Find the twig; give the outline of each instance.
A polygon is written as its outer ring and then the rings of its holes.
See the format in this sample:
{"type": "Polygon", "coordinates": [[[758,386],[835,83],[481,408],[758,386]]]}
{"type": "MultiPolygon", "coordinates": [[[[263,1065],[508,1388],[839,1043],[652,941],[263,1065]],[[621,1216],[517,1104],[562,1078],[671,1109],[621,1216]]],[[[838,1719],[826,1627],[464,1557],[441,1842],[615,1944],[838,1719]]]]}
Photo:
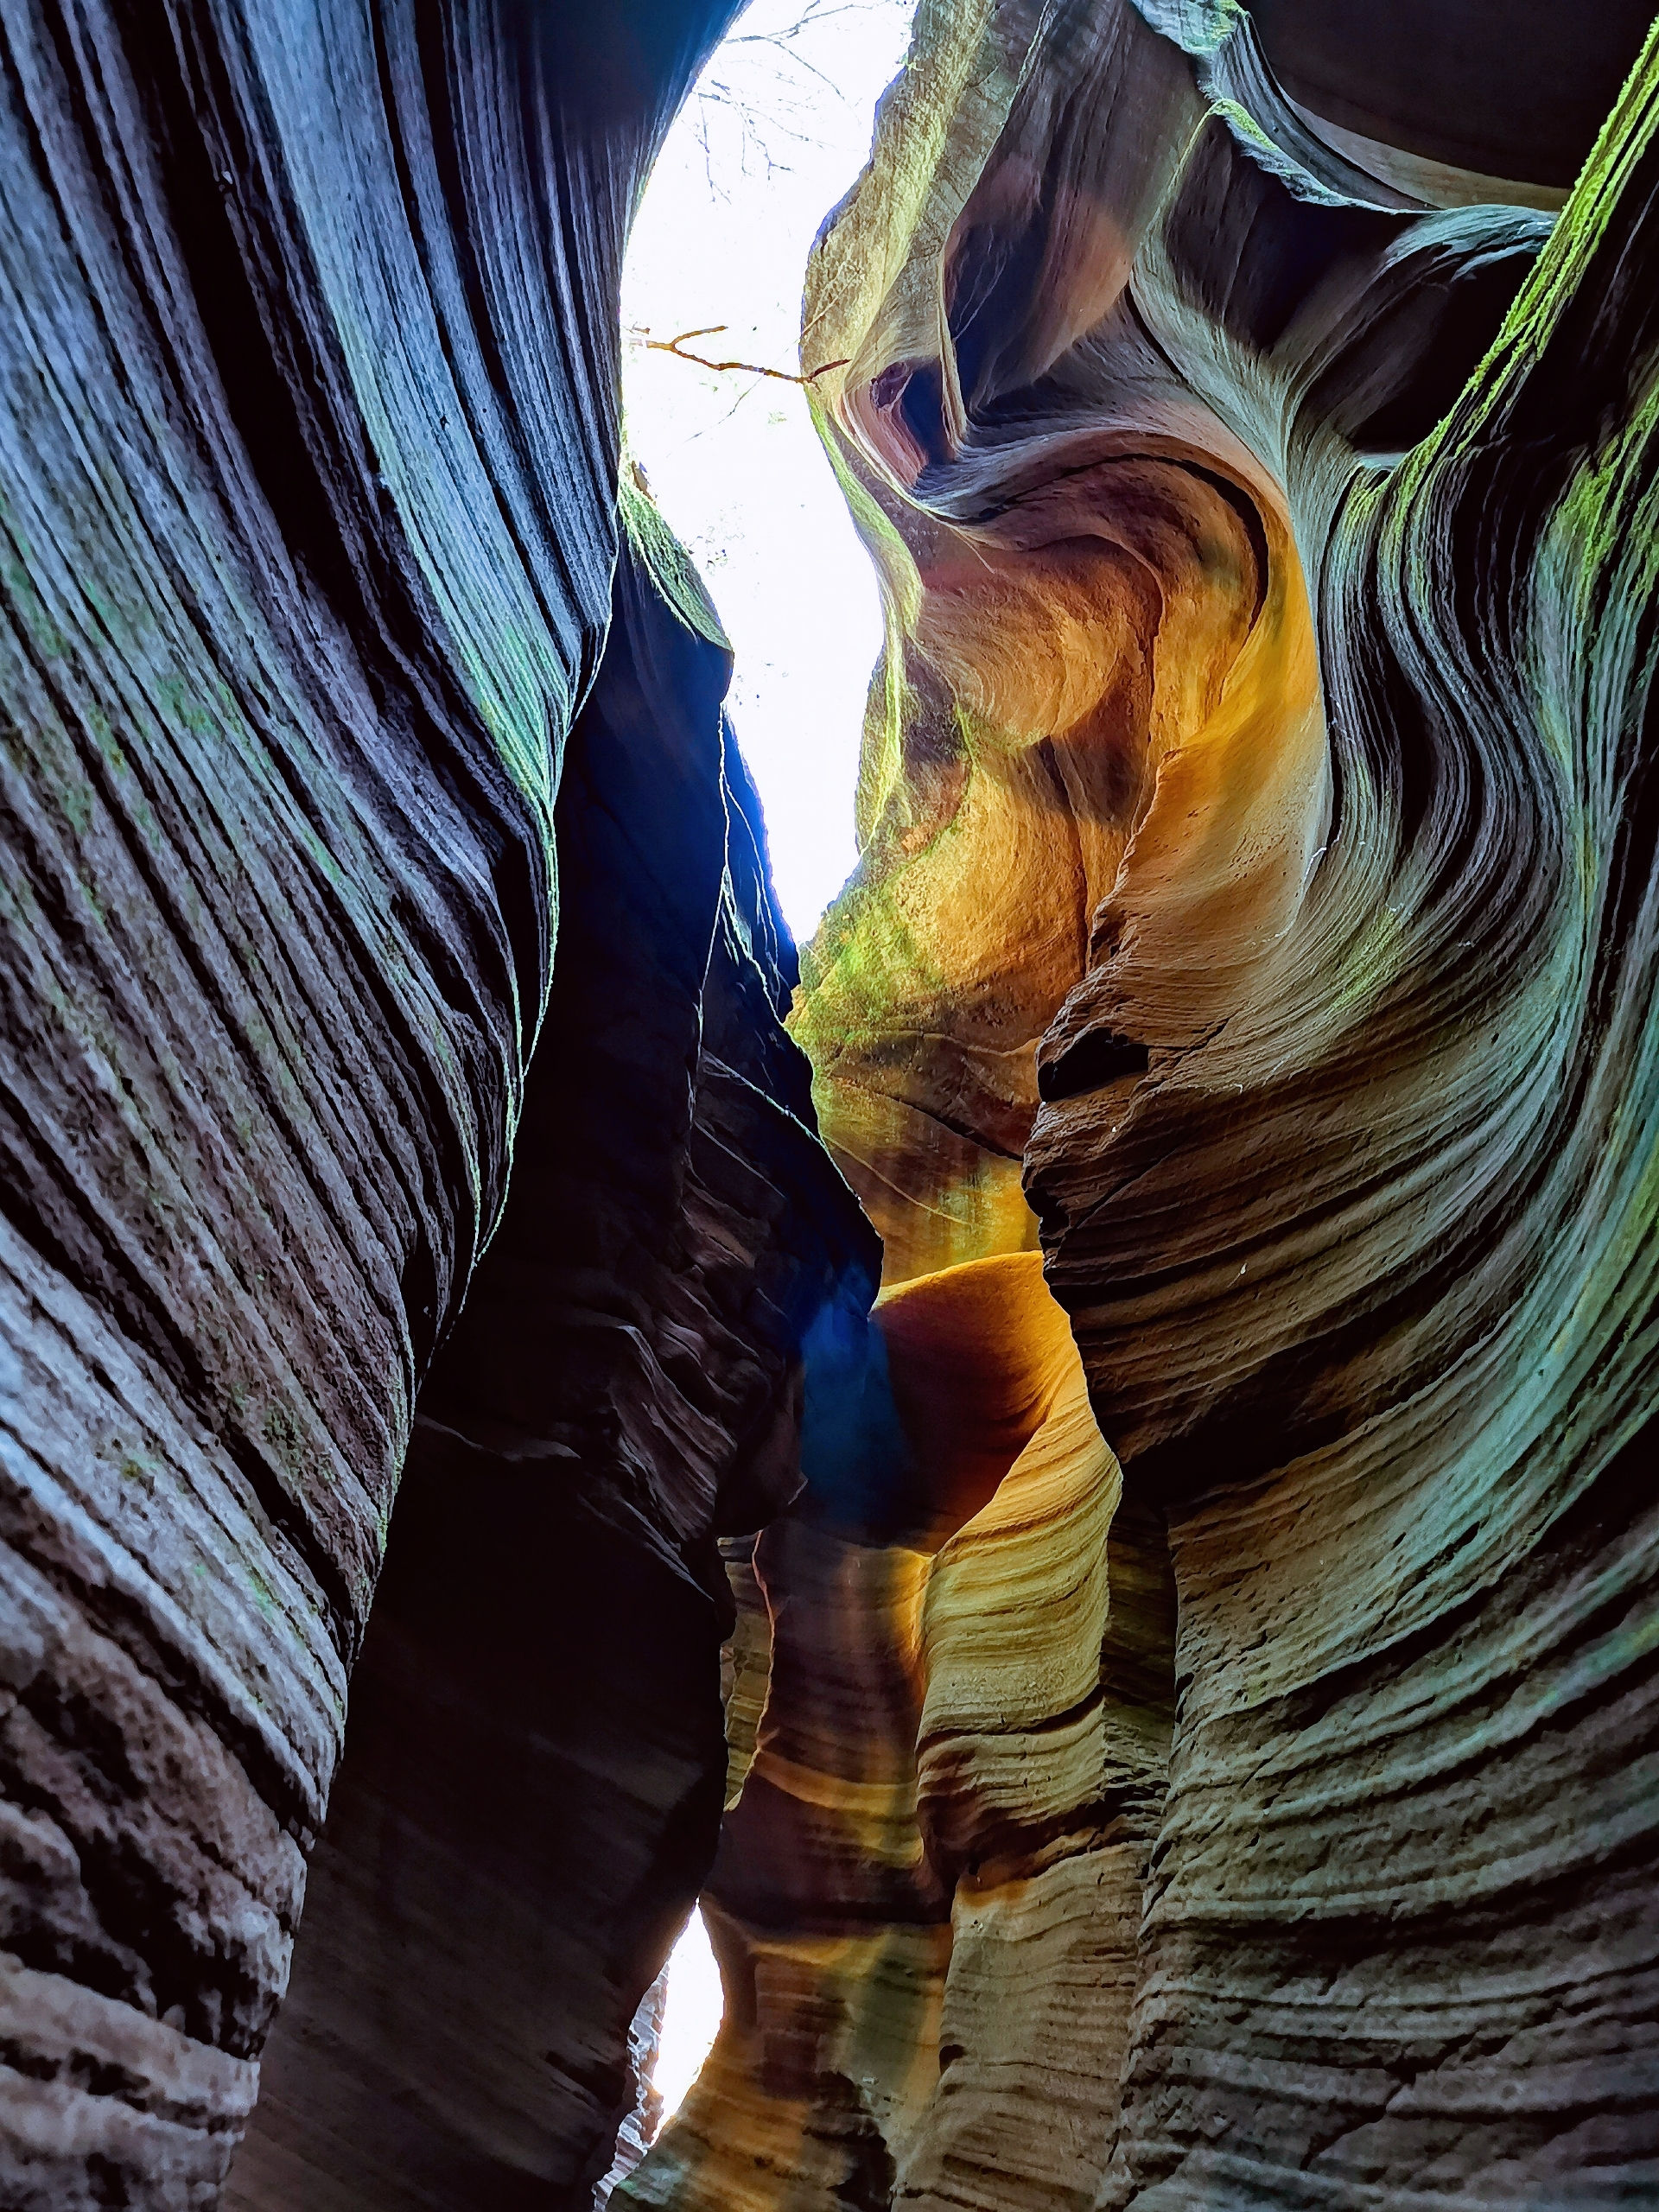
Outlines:
{"type": "Polygon", "coordinates": [[[727,41],[731,44],[770,44],[782,46],[798,36],[804,30],[815,28],[836,16],[851,13],[870,11],[867,0],[843,0],[843,4],[821,10],[817,0],[810,0],[792,24],[777,30],[758,33],[733,33],[727,41]]]}
{"type": "Polygon", "coordinates": [[[810,372],[798,374],[740,359],[715,360],[684,350],[687,340],[707,335],[719,334],[729,327],[721,325],[686,331],[666,341],[645,337],[645,350],[659,351],[715,372],[739,372],[808,387],[828,371],[850,365],[850,358],[823,363],[810,372]]]}

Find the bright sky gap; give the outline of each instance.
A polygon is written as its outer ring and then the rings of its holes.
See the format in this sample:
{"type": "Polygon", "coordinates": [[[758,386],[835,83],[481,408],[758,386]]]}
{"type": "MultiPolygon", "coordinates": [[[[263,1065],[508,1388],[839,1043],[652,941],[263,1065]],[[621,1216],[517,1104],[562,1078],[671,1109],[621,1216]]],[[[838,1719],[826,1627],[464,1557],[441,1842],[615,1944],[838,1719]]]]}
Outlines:
{"type": "Polygon", "coordinates": [[[690,350],[796,371],[804,270],[813,235],[867,160],[875,102],[900,65],[909,35],[912,0],[753,0],[709,63],[664,148],[634,226],[624,277],[625,409],[627,442],[664,512],[698,562],[735,652],[730,713],[763,799],[779,899],[797,938],[805,939],[854,866],[853,802],[865,694],[881,639],[877,587],[797,386],[768,378],[703,370],[645,346],[711,324],[727,327],[690,350]]]}
{"type": "MultiPolygon", "coordinates": [[[[654,498],[700,566],[735,652],[729,710],[762,798],[779,899],[797,938],[806,938],[855,865],[853,804],[865,695],[882,635],[876,585],[797,385],[752,374],[709,372],[646,346],[715,323],[727,327],[689,350],[797,371],[802,282],[813,236],[867,160],[875,104],[904,57],[914,0],[753,0],[710,60],[665,143],[635,221],[623,282],[625,430],[631,458],[645,468],[654,498]]],[[[665,2121],[694,2082],[718,2027],[723,1999],[701,1916],[694,1913],[671,1955],[656,2078],[665,2121]]]]}
{"type": "Polygon", "coordinates": [[[700,1912],[694,1911],[670,1957],[664,2016],[653,2082],[663,2101],[658,2128],[675,2113],[699,2072],[719,2026],[724,2005],[718,1969],[700,1912]]]}

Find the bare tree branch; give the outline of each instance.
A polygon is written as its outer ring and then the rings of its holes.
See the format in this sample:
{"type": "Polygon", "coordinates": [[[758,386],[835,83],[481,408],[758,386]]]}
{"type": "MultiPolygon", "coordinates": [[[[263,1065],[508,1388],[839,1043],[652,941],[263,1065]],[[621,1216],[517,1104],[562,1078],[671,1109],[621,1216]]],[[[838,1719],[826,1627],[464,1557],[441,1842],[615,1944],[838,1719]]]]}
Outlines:
{"type": "Polygon", "coordinates": [[[722,334],[729,326],[720,325],[684,331],[668,341],[652,339],[647,329],[641,333],[645,350],[662,352],[714,372],[738,372],[807,387],[832,369],[850,365],[848,359],[824,362],[808,373],[794,373],[740,359],[715,360],[684,350],[687,341],[704,336],[722,334]]]}
{"type": "Polygon", "coordinates": [[[806,0],[789,22],[774,29],[734,32],[721,48],[739,64],[739,79],[757,49],[770,49],[777,73],[764,96],[728,75],[717,79],[705,74],[693,91],[694,128],[703,154],[706,177],[712,195],[725,197],[715,182],[715,162],[710,141],[710,118],[722,110],[735,119],[739,142],[738,168],[747,177],[753,160],[767,177],[791,169],[784,150],[819,143],[811,121],[824,96],[842,103],[848,96],[830,74],[802,50],[802,38],[847,14],[885,15],[891,0],[806,0]],[[739,57],[737,48],[751,50],[739,57]]]}

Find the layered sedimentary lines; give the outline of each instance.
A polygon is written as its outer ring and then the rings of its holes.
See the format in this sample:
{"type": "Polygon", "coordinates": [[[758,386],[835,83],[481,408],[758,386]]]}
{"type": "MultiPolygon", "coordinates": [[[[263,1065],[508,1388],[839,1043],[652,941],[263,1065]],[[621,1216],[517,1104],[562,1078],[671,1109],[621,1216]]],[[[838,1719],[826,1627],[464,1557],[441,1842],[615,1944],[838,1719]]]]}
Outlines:
{"type": "Polygon", "coordinates": [[[492,2208],[535,2192],[588,2204],[640,2086],[630,2068],[629,2024],[714,1856],[728,1758],[721,1726],[720,1648],[733,1608],[716,1541],[772,1517],[796,1491],[802,1339],[825,1310],[865,1312],[879,1265],[874,1239],[812,1131],[807,1065],[780,1027],[793,969],[771,897],[753,796],[721,713],[730,657],[694,582],[653,512],[632,496],[605,661],[569,740],[556,809],[562,929],[545,1020],[556,1047],[531,1065],[507,1211],[425,1387],[372,1619],[353,1684],[348,1748],[310,1879],[301,1955],[263,2067],[264,2088],[225,2201],[250,2210],[443,2202],[492,2208]]]}
{"type": "Polygon", "coordinates": [[[1154,1648],[1170,1627],[1154,1593],[1128,1594],[1135,1562],[1110,1536],[1119,1471],[1094,1421],[1065,1316],[1043,1287],[1039,1255],[1020,1251],[921,1276],[884,1294],[873,1318],[902,1455],[902,1491],[914,1520],[899,1543],[852,1522],[823,1473],[800,1508],[760,1537],[753,1566],[772,1621],[769,1691],[758,1745],[703,1899],[727,1985],[728,2014],[710,2062],[666,2136],[614,2202],[755,2206],[789,2202],[880,2205],[968,2184],[1001,2202],[1044,2203],[1103,2153],[1110,2117],[1096,2094],[1097,2074],[1121,2050],[1133,1980],[1139,1885],[1159,1796],[1167,1729],[1166,1685],[1128,1652],[1103,1696],[1102,1649],[1115,1591],[1154,1648]]]}
{"type": "Polygon", "coordinates": [[[727,653],[645,512],[615,587],[621,619],[556,834],[591,943],[562,964],[558,1020],[546,1011],[556,918],[554,803],[566,737],[605,649],[617,561],[616,286],[626,216],[655,140],[721,20],[719,9],[607,10],[600,18],[465,6],[16,10],[4,29],[3,786],[3,1425],[4,1903],[0,2198],[14,2207],[210,2206],[246,2120],[291,1948],[421,1383],[502,1212],[512,1146],[525,1172],[474,1313],[429,1390],[403,1545],[364,1663],[353,1785],[340,1796],[289,2043],[240,2193],[258,2203],[408,2202],[412,2164],[458,2204],[596,2178],[627,2102],[627,2021],[712,1851],[721,1797],[719,1531],[753,1528],[793,1487],[800,1339],[826,1298],[868,1304],[874,1245],[811,1132],[804,1069],[778,1020],[792,974],[769,897],[754,803],[721,732],[727,653]]]}
{"type": "Polygon", "coordinates": [[[886,1283],[855,1421],[808,1465],[809,1498],[757,1555],[779,1643],[759,1752],[714,1877],[737,2011],[702,2088],[630,2187],[658,2204],[1603,2204],[1659,2190],[1652,1510],[1656,1124],[1653,765],[1656,69],[1639,22],[1607,12],[1541,92],[1548,38],[1507,59],[1495,16],[1441,10],[1408,63],[1396,15],[1116,6],[921,10],[910,69],[884,104],[870,169],[821,239],[809,281],[804,359],[828,443],[884,580],[889,638],[866,725],[860,869],[807,953],[792,1027],[814,1058],[823,1133],[887,1241],[886,1283]],[[950,1943],[896,1982],[866,1929],[943,1926],[950,1943]],[[937,2069],[912,2070],[904,2037],[936,2037],[937,2069]]]}
{"type": "Polygon", "coordinates": [[[809,274],[804,366],[888,607],[860,777],[861,867],[796,971],[768,887],[758,808],[723,721],[724,641],[653,509],[616,486],[616,255],[641,168],[721,10],[318,5],[14,11],[6,20],[0,947],[0,1438],[3,1438],[0,2199],[32,2212],[211,2207],[253,2113],[229,2200],[267,2211],[590,2203],[644,2113],[630,2025],[698,1884],[728,1986],[727,2022],[700,2083],[612,2202],[678,2208],[1590,2207],[1659,2196],[1659,1756],[1655,1705],[1656,644],[1659,50],[1634,15],[1380,1],[1362,22],[1283,0],[925,0],[862,181],[825,228],[809,274]]]}

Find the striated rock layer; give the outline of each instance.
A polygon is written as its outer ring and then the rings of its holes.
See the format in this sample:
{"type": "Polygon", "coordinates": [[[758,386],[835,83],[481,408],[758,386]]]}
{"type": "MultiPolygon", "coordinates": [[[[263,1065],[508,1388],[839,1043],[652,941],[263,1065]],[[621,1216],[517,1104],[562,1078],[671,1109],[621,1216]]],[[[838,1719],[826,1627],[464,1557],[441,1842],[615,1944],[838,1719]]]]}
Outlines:
{"type": "Polygon", "coordinates": [[[352,1700],[347,1749],[315,1861],[292,1986],[264,2062],[262,2095],[225,2200],[231,2207],[473,2205],[588,2205],[637,2087],[627,2063],[629,2024],[714,1856],[725,1779],[720,1653],[734,1607],[715,1539],[770,1517],[796,1490],[803,1338],[820,1314],[868,1306],[879,1262],[874,1237],[812,1132],[807,1065],[780,1027],[793,962],[772,907],[754,798],[720,713],[730,658],[671,539],[636,499],[605,661],[568,742],[556,810],[562,921],[543,1049],[531,1064],[505,1215],[427,1382],[352,1700]]]}
{"type": "Polygon", "coordinates": [[[718,7],[321,4],[56,7],[6,16],[0,283],[4,283],[0,957],[0,2202],[19,2212],[213,2205],[256,2098],[260,2053],[289,1976],[309,1855],[334,1797],[269,2097],[230,2194],[245,2205],[588,2203],[629,2104],[628,2022],[714,1850],[721,1793],[720,1535],[754,1529],[795,1487],[803,1341],[826,1301],[861,1315],[874,1282],[874,1242],[813,1135],[804,1062],[779,1025],[794,972],[767,887],[757,808],[721,720],[729,658],[706,607],[642,500],[618,563],[617,279],[626,219],[657,139],[726,12],[718,7]],[[353,1669],[351,1758],[334,1791],[353,1669]]]}
{"type": "Polygon", "coordinates": [[[708,606],[647,501],[616,486],[616,264],[637,183],[722,9],[289,0],[67,8],[42,0],[6,16],[0,953],[0,2203],[208,2209],[247,2209],[590,2207],[641,2133],[640,2002],[699,1884],[728,1986],[727,2019],[702,2082],[611,2202],[702,2211],[1612,2205],[1659,2197],[1659,1730],[1655,1709],[1656,646],[1659,48],[1636,8],[1204,0],[925,0],[862,181],[826,226],[808,277],[809,388],[888,608],[860,775],[861,866],[795,976],[768,889],[758,810],[721,715],[728,658],[708,606]]]}
{"type": "Polygon", "coordinates": [[[791,1027],[813,1058],[823,1133],[886,1240],[876,1349],[845,1356],[837,1430],[806,1430],[809,1496],[755,1552],[774,1631],[769,1704],[712,1880],[729,2018],[703,2082],[618,2199],[665,2207],[1593,2206],[1659,2196],[1659,1722],[1654,1698],[1656,1064],[1655,730],[1659,56],[1638,10],[1522,38],[1496,10],[1101,4],[921,8],[910,68],[883,104],[870,169],[825,229],[808,280],[806,357],[830,452],[883,580],[889,630],[865,729],[859,870],[807,954],[791,1027]]]}

